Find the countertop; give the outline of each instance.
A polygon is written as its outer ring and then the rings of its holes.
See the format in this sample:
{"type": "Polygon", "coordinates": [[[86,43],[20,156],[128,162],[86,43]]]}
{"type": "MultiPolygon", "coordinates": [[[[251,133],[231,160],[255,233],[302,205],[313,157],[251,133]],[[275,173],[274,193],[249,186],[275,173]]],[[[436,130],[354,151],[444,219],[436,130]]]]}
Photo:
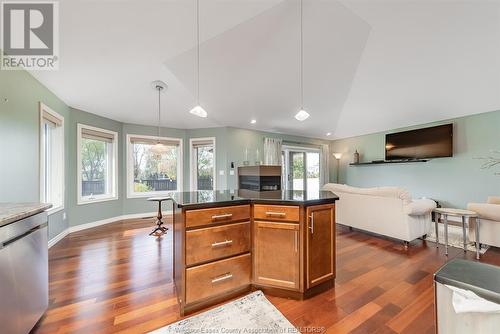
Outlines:
{"type": "Polygon", "coordinates": [[[42,203],[0,203],[0,227],[44,211],[52,207],[52,204],[42,203]]]}
{"type": "Polygon", "coordinates": [[[255,203],[266,204],[297,205],[307,205],[329,204],[334,203],[339,197],[330,191],[318,191],[314,192],[302,191],[271,191],[259,192],[244,190],[234,190],[212,191],[202,190],[193,192],[181,192],[173,193],[169,196],[179,208],[184,208],[188,209],[208,207],[222,205],[229,205],[255,203]]]}

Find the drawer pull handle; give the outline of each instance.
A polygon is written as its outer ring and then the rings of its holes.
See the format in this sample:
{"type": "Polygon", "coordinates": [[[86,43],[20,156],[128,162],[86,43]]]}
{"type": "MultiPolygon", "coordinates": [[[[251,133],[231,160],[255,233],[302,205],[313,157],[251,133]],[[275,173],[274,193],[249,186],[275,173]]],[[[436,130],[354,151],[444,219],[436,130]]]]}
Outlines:
{"type": "Polygon", "coordinates": [[[286,215],[286,213],[282,212],[278,212],[268,211],[267,210],[266,215],[271,216],[276,216],[285,217],[286,215]]]}
{"type": "Polygon", "coordinates": [[[233,216],[233,214],[229,213],[225,213],[227,214],[214,215],[211,217],[212,219],[213,220],[229,218],[233,216]]]}
{"type": "Polygon", "coordinates": [[[224,281],[232,278],[233,276],[232,274],[228,273],[226,274],[225,274],[221,276],[215,278],[211,280],[212,283],[216,283],[224,281]]]}
{"type": "Polygon", "coordinates": [[[314,213],[312,213],[309,217],[311,222],[311,226],[308,228],[311,230],[311,234],[314,234],[314,213]]]}
{"type": "Polygon", "coordinates": [[[212,248],[220,247],[230,245],[233,243],[233,240],[226,240],[224,241],[212,243],[212,248]]]}

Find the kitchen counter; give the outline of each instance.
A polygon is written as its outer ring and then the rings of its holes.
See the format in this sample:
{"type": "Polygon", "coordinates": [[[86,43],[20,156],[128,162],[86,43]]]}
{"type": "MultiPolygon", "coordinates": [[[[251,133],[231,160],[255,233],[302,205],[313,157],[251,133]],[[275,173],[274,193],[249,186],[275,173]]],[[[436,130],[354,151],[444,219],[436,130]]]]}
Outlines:
{"type": "Polygon", "coordinates": [[[0,203],[0,227],[36,214],[44,211],[52,207],[52,204],[42,203],[0,203]]]}
{"type": "Polygon", "coordinates": [[[170,197],[175,203],[178,208],[191,209],[196,209],[228,205],[247,204],[265,204],[288,205],[302,205],[304,206],[326,204],[331,204],[338,200],[338,196],[329,191],[318,191],[314,192],[306,191],[270,191],[260,192],[245,190],[234,190],[212,191],[200,190],[202,191],[172,193],[170,197]]]}
{"type": "Polygon", "coordinates": [[[304,191],[270,191],[260,192],[242,189],[230,191],[204,191],[171,193],[167,199],[173,200],[173,264],[174,280],[181,313],[183,315],[226,300],[252,289],[259,289],[278,296],[297,299],[305,299],[333,287],[336,273],[335,268],[335,202],[338,198],[334,193],[327,191],[308,192],[304,191]]]}

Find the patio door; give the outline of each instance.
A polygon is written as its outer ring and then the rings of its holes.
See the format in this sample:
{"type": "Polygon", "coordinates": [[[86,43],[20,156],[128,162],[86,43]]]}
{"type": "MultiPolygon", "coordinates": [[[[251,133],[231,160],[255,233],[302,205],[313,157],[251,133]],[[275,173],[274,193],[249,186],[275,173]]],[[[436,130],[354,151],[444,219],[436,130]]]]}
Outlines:
{"type": "Polygon", "coordinates": [[[314,192],[318,191],[320,187],[320,150],[317,149],[285,147],[284,151],[284,166],[283,171],[286,190],[302,190],[314,192]]]}

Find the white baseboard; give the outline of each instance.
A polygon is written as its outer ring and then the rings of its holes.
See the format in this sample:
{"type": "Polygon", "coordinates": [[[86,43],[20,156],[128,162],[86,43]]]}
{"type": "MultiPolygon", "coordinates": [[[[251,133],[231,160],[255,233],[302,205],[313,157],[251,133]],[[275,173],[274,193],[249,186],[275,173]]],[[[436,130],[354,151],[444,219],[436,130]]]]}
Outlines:
{"type": "MultiPolygon", "coordinates": [[[[130,214],[113,217],[97,221],[79,225],[71,226],[63,231],[53,238],[48,242],[48,247],[50,248],[69,234],[80,231],[100,226],[116,222],[123,220],[144,218],[153,217],[157,216],[157,212],[150,212],[148,213],[130,214]]],[[[163,213],[165,215],[172,213],[168,211],[163,213]]]]}
{"type": "Polygon", "coordinates": [[[69,234],[69,229],[66,229],[51,239],[49,240],[48,244],[48,248],[50,248],[60,241],[61,240],[66,236],[69,234]]]}

